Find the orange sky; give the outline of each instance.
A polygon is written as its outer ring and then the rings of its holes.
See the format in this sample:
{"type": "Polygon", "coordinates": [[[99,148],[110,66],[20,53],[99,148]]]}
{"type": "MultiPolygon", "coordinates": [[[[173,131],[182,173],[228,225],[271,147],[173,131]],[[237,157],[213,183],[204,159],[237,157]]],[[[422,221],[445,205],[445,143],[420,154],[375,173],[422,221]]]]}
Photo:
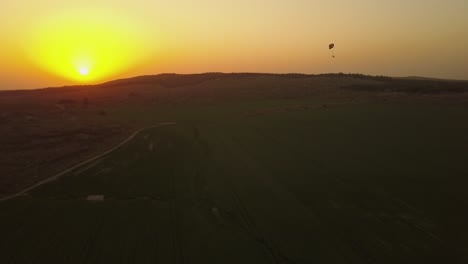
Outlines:
{"type": "Polygon", "coordinates": [[[44,0],[40,1],[16,0],[0,2],[0,89],[13,89],[32,88],[80,83],[96,83],[116,78],[165,72],[189,73],[208,72],[299,72],[303,73],[352,72],[378,75],[407,76],[413,75],[457,79],[468,79],[468,4],[465,0],[416,0],[408,1],[358,0],[354,1],[336,0],[248,0],[226,1],[221,0],[127,1],[109,0],[91,1],[44,0]],[[331,59],[327,45],[332,42],[336,43],[335,59],[331,59]]]}

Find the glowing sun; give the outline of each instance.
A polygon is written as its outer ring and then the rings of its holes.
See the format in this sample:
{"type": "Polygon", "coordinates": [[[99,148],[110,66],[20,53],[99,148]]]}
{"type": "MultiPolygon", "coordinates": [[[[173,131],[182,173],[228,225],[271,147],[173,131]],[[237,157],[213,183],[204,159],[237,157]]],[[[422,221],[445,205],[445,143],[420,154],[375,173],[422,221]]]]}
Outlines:
{"type": "Polygon", "coordinates": [[[85,76],[89,74],[89,69],[86,67],[80,67],[78,71],[79,71],[79,73],[83,76],[85,76]]]}
{"type": "Polygon", "coordinates": [[[30,58],[41,68],[53,74],[73,81],[90,83],[104,80],[120,74],[144,60],[148,56],[149,48],[145,47],[140,27],[116,14],[111,14],[97,10],[70,10],[70,12],[64,12],[59,15],[49,16],[35,25],[31,30],[26,49],[30,58]]]}

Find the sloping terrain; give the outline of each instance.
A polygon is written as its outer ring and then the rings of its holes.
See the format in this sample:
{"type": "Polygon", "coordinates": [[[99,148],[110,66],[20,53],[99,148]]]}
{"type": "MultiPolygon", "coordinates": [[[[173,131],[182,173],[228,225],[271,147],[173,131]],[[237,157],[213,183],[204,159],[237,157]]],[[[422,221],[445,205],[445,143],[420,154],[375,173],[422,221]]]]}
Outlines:
{"type": "MultiPolygon", "coordinates": [[[[55,181],[30,191],[24,196],[0,203],[0,263],[332,263],[466,263],[468,243],[466,177],[468,170],[465,153],[468,148],[468,106],[464,91],[429,94],[395,91],[350,91],[342,86],[363,83],[381,85],[387,79],[352,76],[285,76],[255,75],[241,79],[229,77],[170,87],[135,83],[93,90],[89,87],[65,88],[49,95],[37,96],[22,91],[23,104],[36,101],[46,109],[59,109],[49,113],[58,130],[49,137],[37,136],[37,140],[57,140],[57,145],[73,148],[90,145],[95,154],[113,145],[102,140],[112,138],[114,143],[135,129],[169,121],[175,125],[145,129],[132,140],[109,155],[79,167],[55,181]],[[73,130],[85,134],[102,133],[102,139],[82,136],[75,142],[73,130]],[[105,132],[107,127],[119,127],[120,132],[105,132]],[[89,196],[102,197],[103,201],[88,201],[89,196]],[[86,90],[88,102],[82,99],[86,90]]],[[[8,119],[24,110],[11,101],[1,106],[8,119]]],[[[9,144],[9,153],[24,153],[17,141],[2,139],[9,144]]],[[[32,126],[22,123],[17,127],[32,134],[32,126]]],[[[24,148],[35,149],[35,145],[23,141],[24,148]]],[[[28,159],[17,158],[15,169],[28,159]]],[[[44,131],[51,128],[40,118],[44,131]]],[[[53,167],[64,162],[45,163],[53,167]]],[[[33,111],[37,117],[45,112],[33,111]]],[[[0,96],[4,103],[9,96],[0,96]]],[[[28,133],[23,139],[34,138],[28,133]]]]}

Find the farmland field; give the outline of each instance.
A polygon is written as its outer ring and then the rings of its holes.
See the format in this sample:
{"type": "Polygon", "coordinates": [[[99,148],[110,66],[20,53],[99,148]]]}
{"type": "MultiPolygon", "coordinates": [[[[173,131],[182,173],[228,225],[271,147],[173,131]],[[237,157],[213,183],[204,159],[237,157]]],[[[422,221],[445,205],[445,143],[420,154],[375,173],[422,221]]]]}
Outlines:
{"type": "Polygon", "coordinates": [[[171,125],[145,129],[132,140],[109,155],[74,170],[56,181],[43,185],[21,197],[0,203],[0,263],[464,263],[468,262],[468,191],[468,165],[466,161],[468,146],[468,106],[460,104],[428,103],[377,103],[369,102],[342,104],[320,99],[268,99],[205,105],[124,107],[113,110],[116,118],[133,119],[148,127],[161,122],[175,122],[171,125]],[[104,201],[94,202],[85,200],[88,195],[104,195],[104,201]]]}
{"type": "Polygon", "coordinates": [[[56,181],[42,186],[21,197],[0,204],[1,263],[461,263],[467,261],[468,233],[468,195],[466,191],[468,166],[466,155],[468,143],[468,108],[460,106],[421,104],[364,104],[334,105],[327,107],[292,107],[296,105],[323,105],[312,99],[272,100],[205,106],[185,106],[172,111],[163,108],[147,109],[146,122],[173,121],[177,124],[144,130],[127,144],[106,157],[75,170],[56,181]],[[105,195],[102,202],[86,202],[87,195],[105,195]],[[289,106],[290,111],[255,111],[278,106],[289,106]]]}

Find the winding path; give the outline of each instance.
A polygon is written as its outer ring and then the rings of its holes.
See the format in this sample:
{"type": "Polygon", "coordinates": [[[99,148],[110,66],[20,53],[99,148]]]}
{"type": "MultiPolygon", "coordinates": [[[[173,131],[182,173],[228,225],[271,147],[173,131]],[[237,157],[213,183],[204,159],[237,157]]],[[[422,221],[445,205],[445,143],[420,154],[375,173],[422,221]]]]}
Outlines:
{"type": "Polygon", "coordinates": [[[104,152],[86,160],[67,169],[63,171],[41,181],[14,194],[4,197],[0,198],[0,202],[4,202],[23,195],[28,192],[38,187],[50,182],[54,181],[67,174],[75,170],[80,167],[97,160],[113,152],[121,147],[130,141],[136,136],[143,131],[149,129],[165,126],[176,125],[176,122],[161,122],[156,125],[140,129],[131,134],[131,135],[110,149],[104,152]]]}

